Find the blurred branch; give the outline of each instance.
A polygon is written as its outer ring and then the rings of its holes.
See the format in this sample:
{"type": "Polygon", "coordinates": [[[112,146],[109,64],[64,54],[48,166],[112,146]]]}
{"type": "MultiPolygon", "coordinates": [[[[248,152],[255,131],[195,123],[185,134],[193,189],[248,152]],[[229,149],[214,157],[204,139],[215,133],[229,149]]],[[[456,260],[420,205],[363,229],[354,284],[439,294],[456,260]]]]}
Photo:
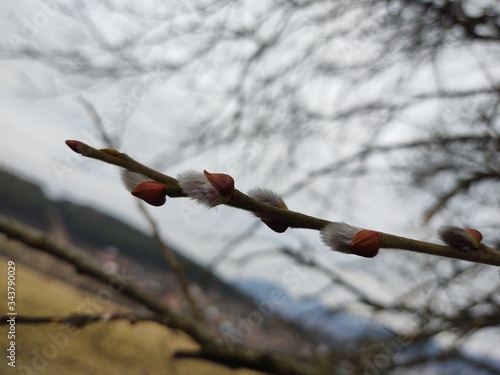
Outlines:
{"type": "Polygon", "coordinates": [[[81,104],[88,113],[92,120],[94,125],[102,136],[104,144],[108,145],[110,147],[117,147],[117,146],[105,129],[105,125],[101,117],[97,111],[94,105],[86,99],[83,95],[79,94],[77,97],[77,101],[81,104]]]}
{"type": "Polygon", "coordinates": [[[232,252],[237,248],[237,245],[250,238],[254,236],[256,231],[260,226],[260,222],[254,222],[240,234],[229,241],[222,247],[221,247],[217,253],[206,267],[206,271],[209,272],[213,270],[223,262],[229,255],[232,252]]]}
{"type": "Polygon", "coordinates": [[[170,269],[176,277],[179,286],[183,295],[190,307],[194,317],[198,320],[203,321],[204,319],[203,315],[199,307],[196,303],[189,290],[188,286],[188,282],[182,267],[178,263],[174,254],[170,248],[162,239],[157,225],[155,221],[146,209],[141,201],[138,201],[138,205],[139,209],[149,223],[153,233],[153,235],[161,251],[166,259],[170,269]]]}
{"type": "Polygon", "coordinates": [[[451,198],[453,198],[460,193],[469,190],[471,186],[480,182],[484,182],[486,180],[500,180],[500,172],[483,173],[477,172],[474,176],[467,179],[458,180],[455,186],[443,195],[438,198],[437,202],[424,213],[424,217],[423,222],[428,223],[434,216],[438,212],[444,207],[451,198]]]}
{"type": "Polygon", "coordinates": [[[158,298],[143,291],[119,274],[109,274],[102,269],[100,264],[91,258],[87,257],[84,252],[63,243],[40,231],[36,230],[6,216],[0,215],[0,232],[4,233],[10,238],[16,239],[29,246],[46,252],[57,258],[75,266],[77,272],[88,275],[102,282],[106,283],[118,293],[121,293],[146,306],[152,311],[162,315],[170,327],[176,329],[181,329],[192,332],[202,343],[208,336],[201,326],[193,324],[181,316],[176,314],[170,310],[168,306],[159,301],[158,298]]]}
{"type": "MultiPolygon", "coordinates": [[[[247,367],[255,370],[267,372],[272,370],[275,366],[275,361],[282,361],[281,365],[286,374],[292,375],[306,373],[308,372],[310,367],[306,361],[297,361],[293,364],[288,362],[286,359],[267,354],[262,355],[254,355],[251,361],[257,365],[254,367],[247,367]]],[[[180,359],[200,359],[215,362],[220,362],[221,359],[218,353],[207,348],[207,350],[195,351],[183,350],[177,351],[174,355],[175,358],[180,359]]],[[[238,368],[242,367],[242,358],[235,357],[232,361],[226,363],[229,368],[238,368]]],[[[332,369],[323,369],[319,372],[314,374],[327,374],[334,375],[338,372],[332,369]]]]}
{"type": "Polygon", "coordinates": [[[445,362],[453,360],[459,360],[463,363],[465,363],[479,370],[483,370],[496,375],[500,374],[499,368],[495,366],[477,358],[473,358],[461,352],[457,348],[453,348],[445,352],[437,354],[428,354],[417,356],[405,361],[401,361],[400,363],[395,363],[390,367],[397,368],[402,368],[407,369],[413,367],[418,367],[424,364],[435,362],[445,362]]]}
{"type": "MultiPolygon", "coordinates": [[[[92,323],[101,323],[119,320],[127,320],[132,324],[143,321],[154,321],[162,324],[162,320],[160,315],[150,314],[148,315],[133,313],[105,312],[107,313],[93,314],[73,314],[66,316],[34,316],[18,314],[15,317],[16,324],[45,324],[50,323],[67,324],[75,328],[81,328],[92,323]]],[[[0,325],[9,325],[8,320],[12,317],[8,315],[2,315],[0,318],[0,325]]]]}
{"type": "Polygon", "coordinates": [[[484,12],[474,16],[467,12],[462,1],[447,0],[445,1],[425,1],[423,6],[427,8],[427,14],[445,29],[451,26],[457,26],[461,28],[469,38],[490,41],[500,41],[500,18],[497,12],[484,10],[484,12]],[[490,34],[485,33],[484,28],[487,28],[490,34]]]}
{"type": "Polygon", "coordinates": [[[437,145],[464,144],[472,142],[480,144],[492,139],[491,134],[484,134],[482,135],[459,135],[435,137],[406,142],[402,142],[394,144],[388,145],[368,146],[359,151],[309,172],[304,179],[291,185],[287,190],[285,195],[292,194],[307,186],[310,179],[320,177],[331,173],[338,170],[344,171],[348,166],[357,162],[365,160],[371,155],[379,153],[380,154],[401,150],[417,149],[437,145]]]}
{"type": "MultiPolygon", "coordinates": [[[[380,239],[380,248],[408,250],[421,253],[474,262],[500,266],[500,253],[482,243],[479,251],[465,251],[455,248],[407,238],[381,232],[377,232],[380,239]]],[[[79,141],[67,141],[68,146],[74,151],[84,156],[103,161],[149,177],[154,180],[164,184],[169,197],[187,197],[176,179],[156,171],[137,162],[127,155],[113,149],[96,149],[79,141]]],[[[332,222],[326,220],[310,216],[297,212],[272,206],[258,201],[235,189],[231,199],[225,204],[229,206],[242,209],[256,214],[274,219],[286,224],[290,227],[308,229],[321,230],[332,222]]]]}
{"type": "MultiPolygon", "coordinates": [[[[303,255],[285,247],[278,250],[278,251],[293,259],[297,263],[314,269],[322,273],[329,278],[330,278],[333,283],[342,287],[361,301],[376,310],[383,310],[388,308],[388,307],[370,298],[365,292],[349,282],[332,270],[324,266],[320,263],[313,259],[306,259],[303,255]]],[[[399,306],[398,309],[402,309],[399,306]]]]}
{"type": "MultiPolygon", "coordinates": [[[[165,258],[170,268],[176,277],[180,289],[182,294],[190,307],[195,318],[201,321],[203,320],[203,315],[199,307],[195,302],[189,291],[188,283],[183,270],[177,261],[175,255],[162,239],[159,232],[157,224],[152,217],[144,207],[142,202],[138,201],[138,208],[149,224],[151,228],[153,236],[165,258]]],[[[116,147],[115,143],[106,131],[105,126],[101,117],[92,103],[87,100],[83,95],[78,95],[77,99],[87,111],[92,119],[95,126],[102,137],[105,144],[110,147],[116,147]]]]}
{"type": "MultiPolygon", "coordinates": [[[[45,252],[74,266],[78,272],[88,275],[107,284],[117,293],[121,293],[144,305],[151,311],[156,314],[155,320],[172,329],[178,329],[190,336],[200,345],[205,358],[229,367],[243,367],[280,375],[334,375],[330,369],[316,364],[279,356],[273,353],[236,346],[229,347],[223,341],[212,334],[207,328],[198,322],[171,311],[169,307],[163,303],[155,296],[140,289],[121,275],[106,273],[97,262],[86,256],[84,252],[65,244],[41,232],[0,214],[0,231],[6,234],[10,238],[15,239],[29,246],[45,252]]],[[[83,314],[73,318],[68,317],[69,322],[84,323],[83,314]]],[[[48,323],[54,320],[50,317],[42,317],[37,319],[44,320],[48,323]]],[[[25,318],[35,323],[36,317],[25,318]]],[[[95,321],[99,317],[93,316],[90,320],[95,321]]],[[[2,321],[6,318],[2,315],[2,321]]]]}

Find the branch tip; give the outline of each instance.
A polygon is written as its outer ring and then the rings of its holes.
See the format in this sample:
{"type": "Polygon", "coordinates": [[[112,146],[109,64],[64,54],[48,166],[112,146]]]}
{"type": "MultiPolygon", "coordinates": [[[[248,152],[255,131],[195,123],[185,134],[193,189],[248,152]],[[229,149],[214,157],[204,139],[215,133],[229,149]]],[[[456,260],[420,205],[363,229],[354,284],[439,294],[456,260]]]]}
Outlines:
{"type": "Polygon", "coordinates": [[[75,152],[81,154],[83,153],[87,146],[86,144],[80,141],[76,140],[66,140],[65,144],[75,152]]]}

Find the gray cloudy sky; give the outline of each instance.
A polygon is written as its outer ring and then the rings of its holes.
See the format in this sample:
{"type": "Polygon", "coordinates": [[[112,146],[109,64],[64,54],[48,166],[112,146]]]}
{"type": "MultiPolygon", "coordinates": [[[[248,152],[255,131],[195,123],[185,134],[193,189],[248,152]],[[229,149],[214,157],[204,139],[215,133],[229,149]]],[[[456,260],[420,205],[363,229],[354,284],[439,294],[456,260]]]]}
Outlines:
{"type": "MultiPolygon", "coordinates": [[[[144,228],[144,222],[135,208],[135,201],[120,184],[116,168],[75,155],[64,144],[65,139],[77,139],[99,147],[99,141],[91,120],[77,100],[80,91],[65,84],[66,78],[36,61],[2,60],[0,64],[0,132],[1,136],[0,158],[3,166],[41,183],[50,197],[71,199],[96,207],[144,228]]],[[[196,102],[192,97],[207,95],[204,87],[209,87],[212,94],[218,92],[216,78],[205,73],[195,92],[184,92],[176,78],[157,76],[152,66],[151,79],[133,80],[110,86],[108,81],[97,82],[84,93],[113,125],[127,117],[126,138],[120,150],[147,164],[179,132],[186,131],[181,126],[183,118],[194,113],[196,102]],[[167,124],[160,129],[154,123],[167,124]]],[[[436,228],[419,228],[414,203],[408,196],[397,200],[392,185],[392,176],[381,175],[376,178],[365,179],[351,186],[340,178],[337,184],[350,191],[350,197],[340,194],[335,183],[322,186],[323,180],[315,181],[314,187],[291,197],[287,204],[292,209],[334,220],[343,220],[358,226],[423,238],[428,237],[436,228]],[[322,198],[313,195],[340,197],[333,200],[333,213],[325,212],[322,198]]],[[[209,261],[232,236],[256,221],[250,214],[223,207],[208,211],[184,199],[171,200],[163,207],[150,209],[160,222],[166,239],[181,246],[188,254],[199,260],[209,261]]],[[[291,182],[300,180],[309,170],[320,165],[324,155],[341,154],[350,148],[348,142],[339,141],[335,148],[321,139],[313,138],[300,144],[302,154],[307,156],[291,175],[274,179],[270,186],[259,170],[246,170],[241,160],[249,145],[243,141],[168,167],[164,172],[174,176],[183,169],[192,169],[231,173],[235,178],[237,187],[244,192],[256,185],[284,191],[291,182]]],[[[56,42],[69,26],[57,11],[57,5],[65,2],[36,2],[21,1],[14,3],[3,2],[0,6],[5,19],[0,36],[2,43],[18,43],[20,39],[35,43],[39,40],[56,42]]],[[[250,246],[236,254],[266,249],[284,244],[299,247],[301,241],[306,241],[311,248],[324,249],[316,232],[288,230],[285,235],[276,235],[262,225],[250,246]]],[[[261,276],[278,280],[282,272],[269,272],[291,266],[281,258],[267,258],[241,270],[228,261],[222,269],[228,277],[261,276]]],[[[411,138],[421,133],[417,125],[433,115],[432,107],[407,112],[404,124],[395,124],[380,138],[387,142],[411,138]]],[[[303,84],[303,96],[313,98],[305,103],[319,110],[334,97],[343,95],[337,89],[341,78],[325,81],[318,79],[303,84]]],[[[416,80],[408,84],[415,92],[427,87],[422,82],[431,82],[429,70],[421,69],[416,80]]],[[[340,265],[369,261],[331,253],[332,264],[340,265]]],[[[287,153],[284,143],[276,142],[271,149],[266,149],[265,160],[287,153]]],[[[355,48],[347,44],[342,52],[360,53],[366,46],[362,40],[355,48]]],[[[120,37],[113,26],[121,21],[112,20],[107,37],[120,37]]],[[[252,156],[262,152],[256,144],[252,156]]],[[[468,79],[461,79],[460,83],[465,84],[468,79]]],[[[217,58],[222,59],[226,56],[222,53],[217,58]]]]}
{"type": "MultiPolygon", "coordinates": [[[[1,97],[0,128],[2,145],[0,155],[3,165],[41,183],[51,197],[67,198],[102,209],[144,228],[144,222],[138,215],[133,198],[121,187],[116,168],[75,155],[64,144],[65,139],[78,139],[99,147],[98,140],[90,118],[77,101],[79,92],[65,85],[65,77],[34,61],[4,60],[0,62],[1,97]]],[[[157,150],[156,133],[160,139],[168,139],[169,132],[173,134],[184,129],[175,125],[157,130],[143,121],[145,112],[161,121],[165,122],[161,109],[169,108],[169,122],[176,124],[192,112],[193,102],[185,99],[194,93],[171,90],[175,83],[157,86],[153,68],[152,81],[130,81],[125,89],[119,85],[108,87],[105,82],[96,84],[85,93],[105,115],[112,114],[111,122],[120,120],[122,115],[134,114],[127,128],[128,139],[121,149],[142,162],[151,161],[150,148],[157,150]]],[[[150,209],[161,222],[166,238],[183,247],[191,256],[204,261],[210,260],[230,237],[256,221],[250,214],[221,207],[216,210],[206,211],[185,200],[170,200],[165,207],[150,209]]],[[[359,226],[373,227],[376,222],[376,229],[411,234],[415,224],[409,220],[399,223],[389,220],[391,212],[412,212],[411,208],[394,199],[393,191],[388,188],[388,179],[382,175],[379,180],[367,180],[350,188],[352,195],[351,200],[339,199],[335,201],[335,214],[326,215],[320,200],[311,200],[307,191],[292,197],[288,207],[310,214],[319,214],[328,219],[347,221],[359,226]]],[[[57,5],[65,2],[32,3],[21,1],[14,4],[2,3],[3,13],[10,22],[2,23],[2,42],[17,43],[21,39],[35,43],[39,40],[57,40],[68,26],[57,11],[57,5]]],[[[241,142],[174,166],[165,172],[175,176],[180,170],[189,168],[232,173],[238,188],[245,191],[257,185],[283,191],[291,181],[298,181],[307,170],[298,168],[290,178],[274,180],[270,187],[257,171],[247,172],[234,162],[245,150],[246,144],[241,142]]],[[[317,233],[291,230],[284,235],[276,235],[263,226],[252,245],[264,249],[270,244],[276,246],[283,243],[297,246],[300,240],[304,239],[314,246],[322,247],[317,233]]],[[[335,81],[314,81],[304,86],[305,94],[310,93],[316,107],[338,95],[335,81]]],[[[308,156],[305,168],[311,168],[316,161],[319,166],[323,155],[332,154],[326,144],[314,139],[300,144],[302,153],[308,156]]],[[[414,132],[410,127],[395,127],[386,137],[387,141],[409,137],[414,132]]],[[[244,271],[250,274],[271,277],[266,267],[247,267],[244,271]]],[[[241,277],[241,271],[229,263],[224,269],[227,275],[241,277]]],[[[277,143],[267,157],[286,152],[285,146],[277,143]]],[[[332,185],[321,187],[321,180],[314,190],[323,194],[331,194],[332,185]]],[[[336,253],[333,258],[338,262],[353,262],[352,258],[336,253]]],[[[213,89],[214,80],[207,76],[204,82],[213,89]]],[[[265,259],[265,265],[275,266],[272,259],[265,259]]],[[[194,95],[204,95],[202,88],[194,95]]],[[[284,264],[281,258],[277,266],[284,264]]],[[[115,35],[110,27],[110,36],[115,35]]],[[[339,149],[347,145],[336,145],[339,149]]],[[[253,154],[259,153],[258,147],[253,154]]]]}
{"type": "MultiPolygon", "coordinates": [[[[121,187],[117,169],[99,162],[83,158],[69,150],[63,142],[67,139],[78,139],[99,147],[91,120],[77,101],[78,93],[64,85],[65,78],[35,61],[3,60],[0,64],[0,151],[1,165],[41,184],[51,198],[65,198],[96,207],[144,228],[144,221],[138,214],[134,199],[121,187]]],[[[166,239],[178,245],[195,259],[209,261],[232,236],[256,221],[250,214],[222,207],[208,211],[186,200],[171,200],[163,207],[149,209],[160,221],[166,239]]],[[[3,15],[11,18],[11,22],[2,23],[2,41],[17,42],[19,37],[35,42],[39,38],[57,38],[57,33],[63,31],[65,26],[58,18],[57,12],[47,9],[45,5],[18,2],[14,5],[3,2],[3,15]]],[[[132,98],[131,110],[150,108],[152,113],[158,107],[180,108],[182,113],[189,112],[182,95],[165,90],[158,95],[154,83],[143,92],[133,93],[139,83],[131,84],[127,98],[118,97],[112,88],[106,89],[97,85],[85,94],[101,98],[108,112],[118,114],[129,109],[123,103],[132,98]]],[[[236,187],[245,191],[257,185],[280,190],[287,186],[287,180],[281,180],[281,186],[270,186],[255,173],[248,173],[233,163],[246,145],[242,143],[201,158],[192,158],[181,166],[176,166],[165,172],[174,176],[182,169],[204,169],[230,173],[236,178],[236,187]]],[[[354,203],[337,201],[337,206],[344,210],[336,216],[328,219],[354,221],[357,225],[371,226],[376,221],[378,229],[384,229],[383,217],[387,214],[377,207],[391,200],[383,188],[377,193],[377,187],[372,185],[369,194],[360,194],[356,202],[365,208],[361,214],[354,214],[350,206],[354,203]]],[[[318,232],[297,231],[289,230],[285,235],[276,235],[262,225],[248,251],[263,250],[283,244],[294,246],[305,240],[315,249],[327,250],[320,242],[318,232]]],[[[258,276],[278,281],[291,265],[280,258],[267,257],[242,269],[229,262],[221,269],[228,277],[258,276]]],[[[161,147],[161,138],[155,139],[155,130],[144,126],[140,110],[127,130],[136,141],[145,145],[141,150],[136,144],[121,150],[146,163],[150,155],[146,151],[150,146],[161,147]]],[[[288,207],[310,214],[316,214],[322,203],[313,203],[305,196],[295,196],[288,207]]],[[[323,144],[307,142],[301,146],[313,161],[328,151],[323,144]]],[[[316,288],[314,276],[302,284],[301,292],[316,288]]],[[[349,263],[354,260],[339,254],[329,254],[341,265],[344,260],[349,263]]],[[[274,153],[283,152],[284,148],[276,143],[274,153]]],[[[182,131],[172,126],[171,132],[182,131]]],[[[289,180],[296,181],[298,176],[292,176],[289,180]]],[[[311,90],[321,90],[318,86],[311,90]]],[[[244,250],[235,254],[242,255],[244,250]]]]}
{"type": "MultiPolygon", "coordinates": [[[[67,139],[77,139],[97,147],[101,146],[90,118],[78,101],[79,90],[66,85],[66,77],[35,61],[0,59],[0,165],[41,184],[51,198],[68,199],[100,209],[145,229],[146,225],[137,210],[135,200],[121,185],[117,168],[75,154],[63,143],[67,139]]],[[[187,131],[181,126],[183,119],[196,113],[197,98],[207,98],[207,87],[216,102],[220,83],[208,74],[203,75],[195,91],[183,91],[183,77],[157,77],[153,66],[151,76],[111,85],[104,79],[82,92],[112,125],[127,120],[126,136],[120,149],[145,164],[154,161],[162,147],[168,147],[177,133],[187,131]]],[[[419,226],[420,213],[428,196],[408,192],[402,197],[394,192],[394,177],[382,174],[352,183],[340,176],[336,181],[315,180],[311,187],[291,196],[287,203],[290,209],[336,221],[346,221],[354,225],[424,239],[436,239],[434,233],[439,221],[426,228],[419,226]],[[325,197],[331,198],[331,212],[324,207],[325,197]]],[[[164,172],[173,176],[185,169],[206,170],[233,174],[238,190],[247,191],[257,185],[281,192],[322,163],[324,156],[347,155],[350,138],[346,136],[345,141],[340,140],[334,146],[319,137],[300,142],[300,153],[306,156],[290,174],[283,176],[277,170],[271,184],[267,182],[264,168],[247,169],[242,156],[248,155],[253,161],[277,159],[287,153],[285,143],[275,142],[261,159],[259,143],[241,141],[205,154],[168,165],[164,172]]],[[[230,239],[257,221],[248,213],[223,207],[211,210],[200,208],[186,199],[171,199],[161,208],[148,208],[157,219],[165,238],[199,261],[209,262],[230,239]]],[[[383,280],[391,251],[383,251],[373,260],[362,259],[329,251],[320,241],[318,232],[291,230],[280,236],[262,225],[253,239],[235,252],[235,257],[285,245],[315,253],[325,264],[358,283],[381,299],[388,298],[403,285],[413,282],[395,272],[390,274],[400,280],[383,280]]],[[[0,22],[0,39],[2,43],[17,43],[21,38],[36,43],[39,39],[57,41],[69,26],[57,11],[57,5],[65,2],[23,2],[1,2],[0,9],[4,22],[0,22]]],[[[291,272],[300,277],[299,295],[317,291],[319,286],[325,284],[325,279],[310,271],[298,271],[285,257],[265,257],[242,268],[232,261],[226,261],[219,270],[228,278],[261,277],[286,286],[291,272]]],[[[382,132],[380,140],[387,142],[404,139],[411,139],[424,133],[422,125],[435,115],[436,107],[420,106],[405,113],[405,121],[395,122],[387,133],[382,132]]],[[[332,111],[325,104],[342,95],[339,78],[328,80],[317,79],[304,83],[302,90],[305,105],[317,110],[332,111]]],[[[474,56],[452,50],[453,58],[448,70],[442,72],[443,82],[453,82],[455,88],[464,88],[472,82],[478,85],[478,75],[474,73],[477,62],[474,56]],[[460,79],[448,80],[457,73],[460,79]]],[[[414,80],[407,83],[408,92],[427,92],[434,82],[429,68],[416,70],[414,80]]],[[[354,49],[346,43],[347,53],[360,53],[368,47],[362,39],[354,49]]],[[[120,37],[112,25],[126,21],[114,20],[110,23],[108,37],[120,37]]],[[[332,290],[324,299],[338,303],[342,297],[332,290]]],[[[346,129],[356,135],[362,128],[346,129]]],[[[226,59],[223,52],[216,59],[226,59]]],[[[350,98],[355,101],[364,93],[350,98]]]]}

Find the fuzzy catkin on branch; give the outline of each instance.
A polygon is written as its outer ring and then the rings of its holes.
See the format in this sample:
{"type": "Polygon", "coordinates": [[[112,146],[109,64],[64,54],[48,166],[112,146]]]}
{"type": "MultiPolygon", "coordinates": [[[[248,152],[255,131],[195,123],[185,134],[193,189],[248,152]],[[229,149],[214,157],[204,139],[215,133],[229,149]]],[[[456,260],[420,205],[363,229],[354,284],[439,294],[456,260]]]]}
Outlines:
{"type": "MultiPolygon", "coordinates": [[[[479,249],[472,251],[466,251],[454,247],[441,245],[428,242],[415,240],[386,233],[371,231],[372,233],[377,233],[376,237],[380,244],[380,248],[404,250],[479,263],[491,265],[500,266],[500,252],[482,244],[479,249]]],[[[296,228],[310,229],[322,231],[332,222],[290,210],[264,203],[245,194],[235,188],[233,193],[227,201],[223,201],[223,204],[248,211],[260,217],[264,217],[276,220],[289,227],[296,228]]],[[[177,179],[165,175],[139,163],[128,156],[114,149],[96,149],[79,141],[72,140],[65,142],[72,150],[82,155],[109,163],[146,176],[166,186],[166,195],[172,198],[187,196],[177,179]]],[[[370,249],[369,256],[373,256],[378,252],[370,249]]]]}

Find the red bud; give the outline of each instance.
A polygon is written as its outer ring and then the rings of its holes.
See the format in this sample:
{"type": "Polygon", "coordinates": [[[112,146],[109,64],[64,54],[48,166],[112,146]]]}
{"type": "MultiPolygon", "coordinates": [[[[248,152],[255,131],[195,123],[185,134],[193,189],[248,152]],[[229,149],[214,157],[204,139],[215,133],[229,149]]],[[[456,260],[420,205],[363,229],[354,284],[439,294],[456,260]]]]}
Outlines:
{"type": "Polygon", "coordinates": [[[81,154],[84,150],[87,145],[85,143],[75,140],[68,140],[64,143],[68,144],[66,145],[71,148],[74,152],[79,153],[81,154]]]}
{"type": "Polygon", "coordinates": [[[478,230],[470,228],[465,228],[463,229],[475,238],[480,242],[481,242],[483,238],[482,234],[478,230]]]}
{"type": "Polygon", "coordinates": [[[474,229],[468,228],[464,228],[453,226],[444,226],[439,229],[438,233],[440,238],[449,246],[463,250],[476,250],[480,248],[480,244],[482,239],[482,234],[478,231],[474,229]]]}
{"type": "Polygon", "coordinates": [[[228,198],[232,197],[235,189],[234,184],[234,179],[230,176],[226,174],[216,173],[210,173],[204,170],[204,174],[210,183],[217,191],[222,197],[228,198]]]}
{"type": "Polygon", "coordinates": [[[375,231],[369,230],[360,230],[354,235],[350,245],[353,253],[360,256],[370,258],[376,256],[379,250],[380,246],[380,240],[379,233],[375,231]]]}
{"type": "Polygon", "coordinates": [[[278,233],[282,233],[286,231],[287,230],[289,226],[286,224],[278,220],[270,218],[264,217],[260,219],[262,220],[261,221],[266,224],[269,228],[278,233]]]}
{"type": "Polygon", "coordinates": [[[156,181],[145,181],[136,186],[134,190],[130,193],[135,196],[143,200],[147,203],[154,206],[162,206],[166,201],[167,189],[166,185],[163,184],[156,181]]]}

